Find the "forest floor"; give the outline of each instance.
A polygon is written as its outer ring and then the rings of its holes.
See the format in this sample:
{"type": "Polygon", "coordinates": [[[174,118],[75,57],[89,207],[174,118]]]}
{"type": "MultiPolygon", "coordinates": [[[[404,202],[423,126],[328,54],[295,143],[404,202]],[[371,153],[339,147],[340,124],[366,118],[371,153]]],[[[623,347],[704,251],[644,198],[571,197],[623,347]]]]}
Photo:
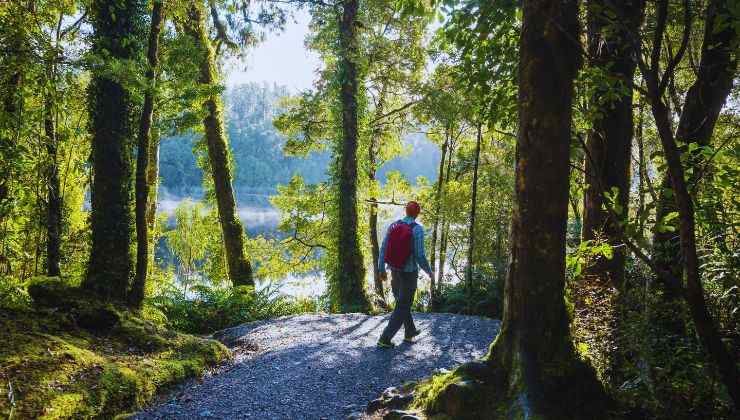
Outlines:
{"type": "MultiPolygon", "coordinates": [[[[169,400],[135,415],[137,419],[173,419],[210,418],[237,419],[345,419],[351,414],[363,412],[368,402],[377,397],[387,388],[428,376],[438,369],[448,369],[484,355],[499,329],[500,321],[480,317],[448,314],[414,314],[416,325],[422,332],[413,344],[403,342],[393,349],[376,349],[376,343],[389,315],[373,316],[358,314],[336,315],[314,314],[293,316],[245,324],[220,332],[215,336],[234,349],[234,361],[216,374],[182,388],[171,395],[169,400]]],[[[394,341],[400,343],[403,332],[399,332],[394,341]]]]}
{"type": "Polygon", "coordinates": [[[125,312],[118,312],[111,306],[96,305],[88,301],[83,301],[78,307],[64,311],[53,308],[16,308],[12,310],[0,310],[0,419],[48,419],[112,418],[147,404],[165,389],[192,377],[197,377],[228,359],[231,353],[219,342],[170,331],[125,312]],[[102,326],[103,321],[109,321],[109,325],[102,326]]]}

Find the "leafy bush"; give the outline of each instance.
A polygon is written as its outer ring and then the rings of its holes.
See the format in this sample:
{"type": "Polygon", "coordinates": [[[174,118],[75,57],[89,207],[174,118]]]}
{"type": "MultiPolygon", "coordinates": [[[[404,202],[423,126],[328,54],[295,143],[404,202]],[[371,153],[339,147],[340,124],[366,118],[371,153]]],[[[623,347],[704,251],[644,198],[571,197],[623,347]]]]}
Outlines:
{"type": "Polygon", "coordinates": [[[436,312],[444,312],[485,316],[493,318],[500,318],[502,313],[503,297],[503,279],[486,278],[479,276],[474,279],[471,290],[466,287],[465,282],[459,282],[451,285],[447,284],[443,285],[442,293],[437,298],[433,306],[436,312]]]}
{"type": "Polygon", "coordinates": [[[277,290],[271,286],[255,292],[252,287],[243,286],[237,287],[225,287],[202,285],[196,285],[186,290],[173,286],[164,287],[157,295],[148,299],[147,304],[159,311],[165,316],[170,327],[183,332],[205,334],[247,322],[300,313],[317,311],[317,303],[306,299],[300,300],[278,294],[277,290]]]}
{"type": "Polygon", "coordinates": [[[26,283],[20,281],[16,278],[12,276],[2,276],[0,279],[0,309],[5,309],[12,310],[27,307],[30,303],[29,297],[26,290],[26,283]]]}

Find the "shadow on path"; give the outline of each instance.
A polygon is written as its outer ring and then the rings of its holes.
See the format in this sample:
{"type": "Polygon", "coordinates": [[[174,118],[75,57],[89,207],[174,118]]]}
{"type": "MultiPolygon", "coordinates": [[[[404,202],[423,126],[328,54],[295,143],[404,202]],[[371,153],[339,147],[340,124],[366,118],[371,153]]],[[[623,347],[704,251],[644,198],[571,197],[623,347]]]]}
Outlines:
{"type": "MultiPolygon", "coordinates": [[[[484,355],[499,329],[499,321],[469,316],[446,314],[415,314],[415,320],[422,333],[412,345],[404,343],[391,350],[376,349],[375,344],[388,316],[369,316],[361,314],[340,315],[302,315],[246,324],[225,331],[233,341],[257,344],[258,353],[236,358],[236,362],[217,375],[207,378],[201,383],[188,388],[168,402],[137,414],[136,419],[180,419],[203,418],[246,419],[343,419],[353,412],[362,411],[367,403],[388,387],[429,376],[435,368],[449,368],[484,355]]],[[[403,333],[399,332],[394,341],[400,342],[403,333]]]]}

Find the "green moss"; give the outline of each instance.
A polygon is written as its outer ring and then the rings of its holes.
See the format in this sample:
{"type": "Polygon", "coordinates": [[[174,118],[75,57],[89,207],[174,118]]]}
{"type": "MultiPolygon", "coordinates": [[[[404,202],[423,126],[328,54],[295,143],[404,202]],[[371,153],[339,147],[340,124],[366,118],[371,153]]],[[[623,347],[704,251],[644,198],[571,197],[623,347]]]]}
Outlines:
{"type": "Polygon", "coordinates": [[[434,375],[418,384],[416,390],[415,396],[411,406],[412,408],[429,412],[438,396],[446,387],[460,378],[454,371],[447,373],[434,375]]]}
{"type": "Polygon", "coordinates": [[[93,310],[96,304],[84,301],[85,297],[76,296],[65,301],[66,310],[42,308],[54,304],[50,295],[47,303],[40,308],[9,311],[0,309],[0,388],[0,418],[22,419],[27,418],[59,419],[78,418],[111,418],[121,413],[134,411],[151,401],[158,392],[186,378],[201,374],[205,369],[228,358],[231,353],[218,342],[169,331],[120,309],[109,306],[104,307],[116,315],[116,326],[106,331],[87,328],[79,324],[80,308],[87,306],[93,310]],[[16,406],[12,407],[7,397],[11,385],[16,406]]]}

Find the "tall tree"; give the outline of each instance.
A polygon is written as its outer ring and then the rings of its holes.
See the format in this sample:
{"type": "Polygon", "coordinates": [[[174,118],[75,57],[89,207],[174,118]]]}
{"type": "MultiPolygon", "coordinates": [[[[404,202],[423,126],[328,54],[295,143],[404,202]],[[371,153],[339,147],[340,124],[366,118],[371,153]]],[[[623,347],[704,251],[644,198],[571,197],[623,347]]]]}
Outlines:
{"type": "Polygon", "coordinates": [[[206,113],[203,122],[208,155],[209,167],[213,180],[217,206],[223,235],[229,278],[235,286],[254,284],[251,265],[245,254],[245,235],[243,226],[236,213],[236,204],[232,184],[231,170],[229,163],[229,150],[224,126],[222,105],[220,95],[217,91],[218,73],[215,56],[206,27],[204,6],[199,0],[191,3],[184,24],[185,31],[192,39],[199,54],[198,59],[200,68],[199,83],[210,90],[209,97],[202,103],[206,113]]]}
{"type": "Polygon", "coordinates": [[[134,262],[131,250],[134,224],[132,214],[132,146],[135,135],[134,118],[135,101],[130,87],[109,72],[110,65],[115,63],[114,69],[139,59],[143,51],[145,2],[141,0],[124,0],[113,2],[93,0],[88,10],[94,32],[92,39],[92,52],[104,63],[94,68],[89,93],[92,145],[93,180],[91,190],[92,211],[91,215],[92,243],[88,272],[84,283],[85,287],[107,298],[124,301],[129,289],[134,262]]]}
{"type": "Polygon", "coordinates": [[[152,7],[148,45],[147,58],[148,66],[146,74],[147,87],[139,125],[136,168],[135,191],[136,196],[135,209],[137,248],[135,278],[129,296],[129,303],[132,307],[140,308],[143,302],[149,263],[149,224],[147,220],[148,202],[150,195],[150,186],[149,171],[151,148],[151,134],[154,110],[156,73],[159,59],[159,40],[163,18],[163,0],[155,0],[152,7]]]}
{"type": "Polygon", "coordinates": [[[436,295],[441,295],[447,257],[447,250],[450,227],[450,221],[446,216],[446,190],[449,183],[452,170],[452,164],[454,157],[455,148],[458,137],[465,130],[461,129],[458,136],[454,136],[450,138],[450,142],[448,146],[448,151],[447,166],[444,172],[444,183],[441,190],[440,204],[442,213],[440,220],[440,229],[439,262],[436,274],[437,278],[436,286],[437,290],[436,295]]]}
{"type": "MultiPolygon", "coordinates": [[[[47,216],[46,220],[47,230],[47,262],[46,267],[48,276],[60,276],[62,220],[63,201],[61,195],[58,159],[58,134],[56,128],[55,117],[56,111],[53,99],[56,92],[50,92],[46,102],[44,120],[44,129],[46,137],[46,146],[48,157],[48,181],[47,204],[47,216]]],[[[51,75],[52,84],[55,77],[51,75]]]]}
{"type": "MultiPolygon", "coordinates": [[[[378,216],[379,206],[377,202],[377,197],[370,196],[369,223],[369,235],[371,246],[371,250],[373,269],[373,281],[375,293],[377,295],[381,305],[385,306],[385,297],[383,283],[379,270],[379,245],[378,216]]],[[[379,165],[378,159],[379,149],[381,145],[382,131],[381,126],[376,126],[371,134],[370,143],[368,149],[368,180],[372,183],[376,181],[376,176],[379,165]]],[[[379,93],[375,111],[376,118],[381,118],[385,110],[386,92],[383,88],[379,93]]]]}
{"type": "Polygon", "coordinates": [[[578,1],[524,0],[520,44],[518,112],[519,118],[516,159],[516,201],[512,221],[510,266],[506,281],[502,328],[487,357],[487,363],[463,365],[458,372],[476,377],[483,385],[465,387],[471,391],[441,392],[439,406],[453,408],[455,404],[446,404],[445,398],[458,399],[466,392],[487,393],[470,397],[457,405],[468,413],[479,411],[484,418],[504,406],[508,415],[548,419],[595,418],[604,413],[603,392],[593,372],[577,356],[570,338],[569,323],[564,297],[565,273],[565,238],[568,209],[569,177],[569,153],[574,79],[580,64],[578,1]],[[480,401],[480,408],[467,402],[480,401]]]}
{"type": "Polygon", "coordinates": [[[580,34],[577,1],[525,0],[523,4],[523,20],[520,44],[519,82],[519,121],[516,158],[516,199],[512,222],[510,263],[505,285],[505,299],[502,330],[491,352],[490,363],[507,368],[511,389],[519,389],[534,405],[534,414],[544,418],[583,417],[582,407],[599,388],[595,378],[576,356],[570,337],[569,323],[564,300],[565,266],[565,237],[568,208],[569,168],[569,146],[571,138],[573,83],[581,61],[578,39],[580,34]],[[575,390],[581,390],[579,397],[569,401],[565,397],[575,390]]]}
{"type": "Polygon", "coordinates": [[[482,136],[482,123],[477,122],[476,143],[473,160],[473,172],[471,190],[471,204],[469,216],[468,237],[467,263],[466,272],[466,280],[468,289],[472,294],[473,284],[474,255],[475,237],[475,229],[477,202],[478,179],[478,175],[482,136]]]}
{"type": "Polygon", "coordinates": [[[156,213],[157,209],[159,169],[160,141],[160,132],[157,126],[158,116],[155,108],[152,119],[152,125],[150,133],[149,154],[147,170],[147,182],[149,186],[150,196],[147,201],[147,209],[146,218],[149,231],[152,231],[155,227],[156,213]]]}
{"type": "MultiPolygon", "coordinates": [[[[444,139],[441,150],[441,156],[437,174],[437,178],[434,195],[434,212],[432,226],[432,231],[430,245],[430,262],[433,272],[436,272],[437,239],[439,235],[440,227],[441,209],[442,189],[444,184],[445,174],[445,166],[450,139],[449,129],[445,128],[444,133],[444,139]]],[[[437,288],[433,277],[430,284],[430,297],[433,306],[435,301],[437,288]]],[[[442,261],[441,254],[440,261],[442,261]]]]}
{"type": "MultiPolygon", "coordinates": [[[[661,0],[657,6],[657,24],[653,35],[650,59],[647,63],[639,54],[638,63],[644,80],[651,109],[667,164],[667,174],[671,182],[673,200],[678,212],[681,264],[686,283],[684,295],[690,311],[696,331],[704,348],[717,366],[724,384],[737,409],[740,405],[740,371],[737,366],[737,357],[726,348],[716,324],[707,307],[700,275],[700,266],[697,252],[693,198],[689,190],[689,183],[693,176],[688,176],[683,164],[677,141],[708,142],[719,112],[727,94],[725,85],[732,85],[732,76],[728,82],[723,78],[730,60],[735,71],[737,65],[733,58],[733,50],[728,49],[737,42],[736,24],[728,10],[729,3],[725,0],[714,0],[709,3],[701,62],[706,66],[704,76],[713,75],[718,79],[700,82],[701,71],[694,86],[689,90],[678,128],[674,134],[669,108],[664,98],[669,79],[687,50],[692,24],[690,3],[685,0],[683,11],[684,17],[682,42],[675,54],[670,52],[669,64],[661,74],[659,60],[668,19],[669,5],[668,0],[661,0]],[[728,38],[714,39],[717,33],[724,34],[728,38]],[[693,119],[693,113],[700,113],[702,118],[693,119]],[[723,32],[731,27],[729,34],[723,32]],[[713,50],[719,50],[717,56],[713,50]]],[[[679,276],[672,270],[660,270],[660,276],[680,291],[683,287],[679,276]]]]}
{"type": "MultiPolygon", "coordinates": [[[[731,10],[733,2],[726,0],[712,0],[708,2],[705,16],[703,41],[696,79],[686,94],[682,110],[675,133],[675,139],[680,142],[695,143],[701,147],[709,145],[720,112],[732,88],[738,67],[738,55],[737,50],[740,39],[740,26],[737,22],[737,14],[731,10]]],[[[662,272],[671,274],[658,276],[666,291],[674,298],[680,297],[681,284],[671,283],[670,279],[681,279],[680,240],[672,229],[661,229],[654,232],[653,241],[653,255],[662,272]]],[[[676,212],[677,208],[671,188],[673,184],[667,172],[662,179],[656,217],[660,221],[672,212],[676,212]]],[[[693,188],[700,173],[703,161],[699,153],[692,154],[687,161],[688,187],[693,188]]],[[[667,81],[659,83],[665,85],[667,81]]]]}
{"type": "Polygon", "coordinates": [[[365,290],[365,271],[362,253],[359,246],[358,227],[357,190],[358,167],[357,156],[359,137],[358,100],[359,73],[358,64],[358,0],[345,0],[340,7],[339,20],[339,93],[342,127],[342,136],[338,166],[338,261],[335,275],[339,301],[342,311],[365,311],[369,309],[369,303],[365,290]]]}
{"type": "MultiPolygon", "coordinates": [[[[12,208],[12,192],[14,181],[18,180],[19,164],[21,151],[18,146],[22,123],[23,96],[22,89],[27,58],[29,54],[27,47],[29,45],[26,20],[31,11],[28,3],[13,2],[6,6],[6,13],[0,14],[0,41],[6,52],[0,59],[0,97],[2,109],[0,115],[0,224],[10,215],[12,208]]],[[[6,251],[6,235],[4,231],[0,243],[0,257],[5,257],[6,251]]]]}
{"type": "Polygon", "coordinates": [[[602,236],[612,245],[614,250],[612,259],[601,258],[588,269],[588,273],[611,281],[612,285],[621,287],[624,279],[625,247],[620,245],[618,224],[628,213],[631,149],[633,130],[633,79],[637,64],[632,55],[632,30],[640,26],[644,5],[644,0],[619,0],[615,2],[596,0],[587,3],[589,65],[601,72],[601,80],[592,100],[594,106],[592,128],[588,134],[585,167],[587,186],[584,193],[582,236],[583,240],[592,240],[602,236]],[[604,204],[607,194],[612,194],[615,188],[617,192],[612,207],[622,210],[619,215],[610,215],[604,204]],[[608,94],[609,90],[617,94],[608,94]]]}

